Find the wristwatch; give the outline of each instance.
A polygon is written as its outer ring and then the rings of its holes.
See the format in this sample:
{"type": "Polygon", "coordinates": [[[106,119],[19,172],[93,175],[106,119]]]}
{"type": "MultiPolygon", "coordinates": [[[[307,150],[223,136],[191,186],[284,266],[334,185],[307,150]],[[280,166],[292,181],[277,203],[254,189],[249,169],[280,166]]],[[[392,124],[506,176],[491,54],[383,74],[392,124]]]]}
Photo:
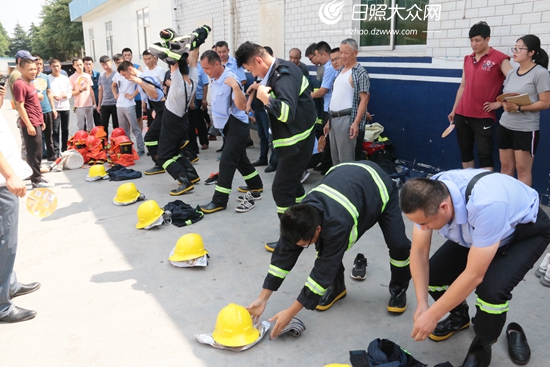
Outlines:
{"type": "Polygon", "coordinates": [[[521,105],[518,105],[518,109],[517,112],[521,112],[521,105]]]}

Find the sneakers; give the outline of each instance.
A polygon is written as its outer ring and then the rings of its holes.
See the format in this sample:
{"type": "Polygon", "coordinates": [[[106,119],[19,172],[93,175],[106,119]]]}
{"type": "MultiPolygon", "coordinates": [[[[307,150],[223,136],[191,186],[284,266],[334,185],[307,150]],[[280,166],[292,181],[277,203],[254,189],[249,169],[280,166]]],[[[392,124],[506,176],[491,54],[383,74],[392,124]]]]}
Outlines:
{"type": "Polygon", "coordinates": [[[543,276],[540,277],[540,283],[545,286],[548,287],[550,287],[550,268],[549,266],[546,272],[543,276]]]}
{"type": "Polygon", "coordinates": [[[56,186],[52,183],[43,178],[40,178],[40,181],[32,183],[32,187],[33,189],[38,188],[48,188],[56,186]]]}
{"type": "Polygon", "coordinates": [[[354,265],[351,274],[351,278],[358,280],[365,280],[366,278],[366,272],[367,260],[362,253],[358,253],[354,261],[354,265]]]}
{"type": "Polygon", "coordinates": [[[205,180],[205,184],[208,185],[212,185],[217,183],[217,180],[219,176],[219,172],[215,172],[217,173],[211,173],[208,179],[205,180]]]}
{"type": "Polygon", "coordinates": [[[300,180],[301,183],[304,183],[306,179],[310,176],[310,174],[307,170],[305,171],[304,172],[300,180]]]}
{"type": "Polygon", "coordinates": [[[244,195],[240,195],[237,197],[237,201],[241,202],[248,201],[252,201],[259,200],[262,198],[262,194],[259,192],[249,191],[244,195]]]}
{"type": "Polygon", "coordinates": [[[263,192],[263,188],[251,189],[248,188],[248,186],[239,186],[238,189],[239,192],[245,193],[250,191],[259,192],[259,193],[263,192]]]}
{"type": "Polygon", "coordinates": [[[547,272],[548,267],[550,263],[550,253],[547,253],[535,273],[536,276],[540,278],[547,272]]]}
{"type": "MultiPolygon", "coordinates": [[[[241,213],[247,212],[254,208],[255,207],[255,203],[254,200],[243,200],[240,205],[235,208],[235,211],[241,213]]],[[[248,192],[247,195],[249,194],[248,192]]]]}

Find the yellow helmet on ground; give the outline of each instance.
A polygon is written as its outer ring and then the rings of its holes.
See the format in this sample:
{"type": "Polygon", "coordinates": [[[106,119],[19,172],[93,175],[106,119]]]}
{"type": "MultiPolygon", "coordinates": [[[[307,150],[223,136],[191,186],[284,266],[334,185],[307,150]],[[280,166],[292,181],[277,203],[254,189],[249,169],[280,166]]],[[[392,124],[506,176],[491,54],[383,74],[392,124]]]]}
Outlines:
{"type": "Polygon", "coordinates": [[[114,205],[128,205],[134,203],[139,200],[142,195],[137,189],[134,183],[124,183],[118,187],[116,195],[113,200],[114,205]]]}
{"type": "Polygon", "coordinates": [[[137,212],[138,222],[135,228],[142,229],[149,226],[157,221],[164,214],[164,210],[160,208],[156,201],[152,200],[147,200],[139,206],[137,212]]]}
{"type": "Polygon", "coordinates": [[[88,178],[101,177],[101,178],[107,175],[107,173],[104,166],[102,165],[93,165],[93,166],[89,168],[88,177],[88,178]]]}
{"type": "Polygon", "coordinates": [[[212,334],[213,339],[218,343],[224,346],[233,347],[238,347],[251,344],[259,338],[260,333],[253,325],[250,313],[242,306],[232,303],[222,309],[218,315],[214,332],[212,334]]]}
{"type": "Polygon", "coordinates": [[[181,236],[176,244],[173,256],[168,257],[170,261],[185,261],[198,258],[208,254],[208,251],[204,249],[204,244],[202,238],[199,234],[191,233],[181,236]]]}

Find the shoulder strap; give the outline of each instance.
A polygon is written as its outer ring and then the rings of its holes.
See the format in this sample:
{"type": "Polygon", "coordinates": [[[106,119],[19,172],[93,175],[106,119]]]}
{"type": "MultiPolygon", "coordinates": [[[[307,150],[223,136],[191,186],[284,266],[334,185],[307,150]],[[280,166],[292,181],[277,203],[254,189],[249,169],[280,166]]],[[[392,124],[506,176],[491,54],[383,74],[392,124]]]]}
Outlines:
{"type": "Polygon", "coordinates": [[[475,184],[483,177],[490,174],[497,173],[493,171],[487,171],[479,174],[478,174],[471,179],[467,186],[465,194],[466,203],[468,202],[471,195],[471,193],[475,184]]]}

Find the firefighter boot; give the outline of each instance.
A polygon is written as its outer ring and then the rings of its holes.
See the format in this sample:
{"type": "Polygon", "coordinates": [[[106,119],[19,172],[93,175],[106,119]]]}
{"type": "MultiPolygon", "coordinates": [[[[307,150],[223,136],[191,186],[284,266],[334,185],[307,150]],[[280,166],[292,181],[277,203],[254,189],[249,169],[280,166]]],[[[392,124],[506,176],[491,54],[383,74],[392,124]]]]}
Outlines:
{"type": "Polygon", "coordinates": [[[409,282],[402,283],[390,281],[389,288],[390,295],[390,299],[387,308],[388,312],[392,313],[401,314],[406,310],[407,304],[406,292],[409,286],[409,282]]]}
{"type": "Polygon", "coordinates": [[[468,311],[469,309],[468,304],[464,301],[456,307],[450,311],[449,316],[438,323],[433,333],[429,334],[429,339],[436,341],[442,341],[447,339],[451,336],[456,332],[468,328],[470,325],[470,319],[468,311]]]}
{"type": "Polygon", "coordinates": [[[200,178],[197,172],[193,166],[191,165],[193,164],[185,164],[185,168],[187,175],[188,178],[191,183],[194,184],[200,181],[200,178]]]}
{"type": "Polygon", "coordinates": [[[163,167],[156,164],[151,168],[144,171],[145,176],[146,175],[150,175],[161,174],[165,172],[165,170],[163,167]]]}
{"type": "Polygon", "coordinates": [[[316,310],[325,311],[332,307],[334,303],[346,296],[347,292],[345,285],[344,278],[344,273],[341,271],[333,282],[326,290],[324,294],[320,299],[318,305],[316,306],[316,310]]]}
{"type": "Polygon", "coordinates": [[[487,367],[490,365],[492,353],[491,350],[491,345],[494,343],[484,343],[476,336],[472,342],[470,346],[467,354],[463,363],[462,362],[462,367],[487,367]]]}
{"type": "Polygon", "coordinates": [[[181,195],[185,193],[194,189],[194,187],[187,177],[180,176],[177,180],[178,184],[179,184],[178,188],[170,191],[170,195],[175,196],[181,195]]]}

